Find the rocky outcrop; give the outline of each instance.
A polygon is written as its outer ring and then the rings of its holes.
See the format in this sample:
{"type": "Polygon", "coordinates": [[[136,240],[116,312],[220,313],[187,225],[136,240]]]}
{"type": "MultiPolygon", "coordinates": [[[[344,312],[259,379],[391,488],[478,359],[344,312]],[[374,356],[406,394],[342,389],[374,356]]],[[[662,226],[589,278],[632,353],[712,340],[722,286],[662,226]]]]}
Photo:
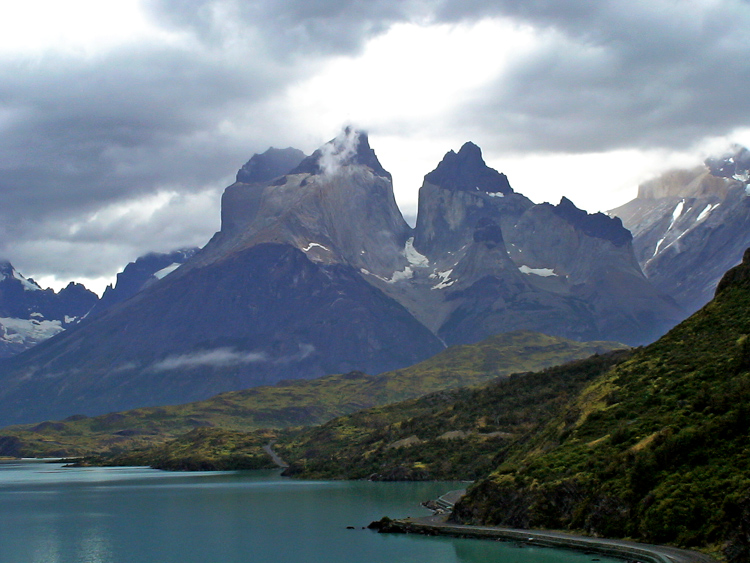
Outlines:
{"type": "Polygon", "coordinates": [[[277,149],[272,147],[262,154],[256,154],[246,163],[242,167],[238,172],[236,178],[236,182],[248,184],[266,182],[283,175],[287,173],[297,166],[307,156],[301,151],[295,148],[277,149]]]}
{"type": "Polygon", "coordinates": [[[177,269],[197,252],[197,248],[179,250],[168,253],[150,253],[130,263],[117,275],[115,286],[109,285],[105,290],[101,298],[95,305],[90,313],[91,317],[97,316],[105,310],[130,298],[150,285],[165,277],[177,269]]]}
{"type": "Polygon", "coordinates": [[[518,329],[543,330],[550,334],[579,339],[606,338],[637,344],[653,340],[685,316],[671,299],[657,292],[645,278],[633,254],[630,234],[619,219],[580,210],[566,197],[557,205],[536,204],[511,189],[506,177],[486,165],[477,146],[467,142],[458,153],[449,152],[435,170],[427,175],[420,191],[419,211],[413,247],[424,259],[408,278],[380,286],[390,295],[408,305],[417,318],[443,338],[447,344],[472,342],[494,333],[518,329]]]}

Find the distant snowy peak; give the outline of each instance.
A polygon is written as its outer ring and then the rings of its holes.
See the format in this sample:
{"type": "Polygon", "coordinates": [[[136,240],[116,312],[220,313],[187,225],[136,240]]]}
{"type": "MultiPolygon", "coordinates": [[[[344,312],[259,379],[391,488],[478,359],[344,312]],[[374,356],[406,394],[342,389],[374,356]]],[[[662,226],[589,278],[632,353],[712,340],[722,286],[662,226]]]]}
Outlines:
{"type": "Polygon", "coordinates": [[[6,261],[0,263],[0,281],[7,280],[15,280],[20,283],[25,291],[40,291],[41,287],[32,279],[27,279],[14,268],[10,262],[6,261]]]}
{"type": "Polygon", "coordinates": [[[689,312],[697,310],[712,298],[716,285],[725,271],[740,262],[744,251],[750,244],[750,201],[747,182],[750,177],[750,151],[737,145],[727,154],[706,159],[704,165],[690,169],[669,171],[640,185],[637,199],[609,212],[621,218],[624,224],[633,234],[633,245],[638,262],[649,279],[658,289],[671,296],[689,312]]]}
{"type": "Polygon", "coordinates": [[[706,159],[705,164],[713,175],[719,177],[735,179],[746,184],[750,178],[750,151],[745,147],[739,145],[735,145],[730,152],[719,157],[711,158],[706,159]]]}
{"type": "Polygon", "coordinates": [[[9,262],[5,261],[0,264],[0,357],[9,357],[24,351],[76,324],[88,313],[97,301],[98,297],[82,285],[71,282],[68,286],[56,293],[51,289],[43,289],[32,279],[25,278],[9,262]]]}
{"type": "Polygon", "coordinates": [[[714,157],[706,159],[703,166],[699,166],[689,169],[670,170],[640,185],[637,198],[653,200],[671,197],[698,198],[713,197],[725,199],[733,188],[745,186],[750,180],[750,151],[744,147],[736,146],[731,152],[719,157],[714,157]]]}

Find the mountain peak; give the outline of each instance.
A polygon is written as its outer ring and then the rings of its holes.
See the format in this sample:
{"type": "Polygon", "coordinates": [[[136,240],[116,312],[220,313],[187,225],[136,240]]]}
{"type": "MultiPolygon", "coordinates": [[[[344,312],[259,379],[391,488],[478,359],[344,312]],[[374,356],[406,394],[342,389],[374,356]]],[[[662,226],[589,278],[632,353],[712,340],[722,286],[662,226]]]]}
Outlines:
{"type": "Polygon", "coordinates": [[[554,213],[576,227],[581,229],[586,235],[608,240],[618,247],[625,245],[632,240],[632,235],[627,229],[623,227],[622,222],[618,217],[610,217],[600,212],[592,214],[588,213],[584,210],[577,208],[573,202],[567,198],[563,196],[559,204],[553,207],[554,213]]]}
{"type": "Polygon", "coordinates": [[[277,149],[271,146],[268,150],[261,154],[256,153],[250,159],[237,173],[236,181],[249,184],[254,183],[266,182],[287,173],[298,165],[306,156],[303,152],[295,148],[289,147],[285,149],[277,149]]]}
{"type": "Polygon", "coordinates": [[[290,174],[296,174],[307,173],[316,175],[320,174],[332,176],[338,173],[343,166],[358,165],[369,167],[377,175],[391,180],[391,174],[383,168],[374,151],[370,146],[368,136],[366,132],[356,130],[347,126],[337,137],[328,142],[310,156],[304,159],[290,174]]]}
{"type": "Polygon", "coordinates": [[[9,261],[0,259],[0,280],[8,278],[12,278],[13,276],[14,269],[12,265],[9,261]]]}
{"type": "Polygon", "coordinates": [[[727,153],[719,157],[707,158],[704,163],[713,176],[734,179],[747,183],[750,178],[750,151],[745,147],[735,143],[727,153]]]}
{"type": "Polygon", "coordinates": [[[425,176],[425,181],[447,189],[473,192],[500,193],[507,195],[513,192],[506,175],[488,166],[483,159],[481,149],[472,142],[466,142],[457,153],[451,150],[444,157],[435,170],[425,176]]]}

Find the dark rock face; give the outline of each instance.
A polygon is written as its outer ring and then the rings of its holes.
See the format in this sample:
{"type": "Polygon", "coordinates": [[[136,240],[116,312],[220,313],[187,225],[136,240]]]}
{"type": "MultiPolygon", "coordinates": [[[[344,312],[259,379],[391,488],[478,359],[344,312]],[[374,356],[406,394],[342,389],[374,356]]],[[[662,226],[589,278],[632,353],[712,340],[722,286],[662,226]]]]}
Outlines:
{"type": "Polygon", "coordinates": [[[506,176],[487,166],[482,157],[480,148],[472,143],[465,143],[458,153],[451,151],[447,153],[436,169],[426,175],[420,191],[417,221],[415,232],[414,247],[426,255],[454,253],[472,241],[476,227],[487,221],[506,227],[516,221],[533,203],[525,197],[513,191],[506,176]]]}
{"type": "Polygon", "coordinates": [[[706,161],[706,166],[688,170],[671,171],[641,186],[637,198],[609,213],[621,218],[624,224],[633,234],[633,245],[636,257],[648,279],[660,291],[671,296],[688,312],[695,312],[712,298],[718,282],[726,271],[740,262],[745,250],[750,244],[750,198],[747,194],[747,149],[738,149],[733,155],[706,161]]]}
{"type": "Polygon", "coordinates": [[[569,222],[588,236],[600,238],[610,241],[616,246],[620,247],[632,242],[632,236],[630,232],[624,228],[620,219],[610,217],[602,213],[589,214],[583,210],[578,209],[569,199],[563,197],[560,202],[554,209],[555,214],[569,222]]]}
{"type": "Polygon", "coordinates": [[[255,154],[238,172],[236,178],[236,182],[248,184],[266,182],[274,179],[287,173],[294,168],[299,165],[306,156],[302,151],[293,148],[277,149],[272,147],[262,154],[255,154]]]}
{"type": "Polygon", "coordinates": [[[199,250],[196,248],[179,250],[169,253],[151,253],[138,258],[135,262],[131,262],[117,276],[115,286],[108,286],[99,301],[93,308],[90,314],[91,318],[98,315],[106,309],[127,300],[151,284],[166,276],[194,255],[199,250]]]}
{"type": "Polygon", "coordinates": [[[98,300],[98,296],[81,285],[72,282],[56,294],[52,289],[41,289],[33,279],[27,279],[17,272],[9,262],[2,262],[0,266],[0,358],[9,357],[24,351],[77,323],[89,312],[98,300]]]}
{"type": "Polygon", "coordinates": [[[425,176],[425,182],[440,186],[446,189],[467,191],[471,192],[500,193],[507,195],[513,192],[506,176],[487,166],[484,161],[479,147],[467,141],[457,153],[451,151],[447,153],[436,169],[425,176]]]}

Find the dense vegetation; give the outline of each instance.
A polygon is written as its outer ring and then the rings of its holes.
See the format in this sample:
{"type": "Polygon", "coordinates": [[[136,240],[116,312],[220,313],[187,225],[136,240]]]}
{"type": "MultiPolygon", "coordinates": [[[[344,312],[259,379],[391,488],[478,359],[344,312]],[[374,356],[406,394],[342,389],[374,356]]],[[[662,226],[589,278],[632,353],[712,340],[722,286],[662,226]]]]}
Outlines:
{"type": "Polygon", "coordinates": [[[258,431],[251,433],[240,432],[211,428],[201,428],[192,431],[167,443],[142,450],[123,453],[112,457],[98,457],[82,460],[79,464],[84,465],[94,461],[97,465],[122,466],[137,466],[146,465],[158,469],[178,471],[222,471],[272,468],[276,467],[267,453],[263,450],[263,446],[273,441],[275,434],[271,431],[258,431]]]}
{"type": "Polygon", "coordinates": [[[318,379],[283,382],[278,385],[222,394],[208,400],[185,405],[145,408],[93,417],[74,416],[63,421],[11,427],[0,430],[0,455],[23,456],[76,456],[110,452],[119,453],[155,446],[199,428],[221,428],[227,430],[248,432],[263,428],[284,428],[322,423],[335,417],[376,405],[382,405],[442,390],[477,384],[499,376],[506,376],[516,372],[535,370],[620,347],[618,343],[602,342],[582,343],[526,331],[496,335],[477,344],[451,347],[432,358],[411,367],[374,376],[358,372],[328,376],[318,379]]]}
{"type": "Polygon", "coordinates": [[[281,435],[277,448],[292,463],[286,474],[311,478],[365,478],[389,480],[474,479],[485,475],[496,466],[498,458],[524,440],[576,396],[587,383],[630,355],[630,351],[618,351],[530,374],[521,374],[495,380],[479,387],[447,391],[392,405],[370,409],[335,419],[321,426],[304,430],[294,435],[281,435]]]}

